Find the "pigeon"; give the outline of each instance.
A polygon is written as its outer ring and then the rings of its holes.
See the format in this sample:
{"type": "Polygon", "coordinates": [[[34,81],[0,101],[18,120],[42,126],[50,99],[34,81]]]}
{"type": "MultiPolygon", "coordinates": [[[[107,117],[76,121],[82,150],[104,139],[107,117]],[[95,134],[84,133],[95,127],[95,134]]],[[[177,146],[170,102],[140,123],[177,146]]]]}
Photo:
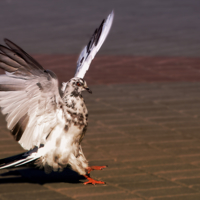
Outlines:
{"type": "Polygon", "coordinates": [[[57,77],[52,71],[44,69],[40,64],[21,48],[8,39],[4,39],[6,46],[0,45],[0,68],[4,70],[6,74],[0,75],[0,105],[2,114],[6,116],[7,127],[10,131],[16,141],[27,151],[24,153],[8,158],[2,159],[0,169],[20,166],[33,161],[38,167],[42,167],[48,173],[52,171],[62,171],[65,167],[69,167],[87,179],[84,184],[105,184],[105,182],[92,179],[89,174],[93,170],[102,170],[107,166],[89,166],[88,162],[82,150],[81,143],[86,132],[88,124],[88,111],[82,95],[83,90],[92,93],[87,85],[86,81],[83,79],[93,59],[105,40],[111,28],[114,16],[113,10],[95,31],[89,42],[82,50],[78,59],[75,76],[67,82],[64,82],[60,89],[57,77]]]}

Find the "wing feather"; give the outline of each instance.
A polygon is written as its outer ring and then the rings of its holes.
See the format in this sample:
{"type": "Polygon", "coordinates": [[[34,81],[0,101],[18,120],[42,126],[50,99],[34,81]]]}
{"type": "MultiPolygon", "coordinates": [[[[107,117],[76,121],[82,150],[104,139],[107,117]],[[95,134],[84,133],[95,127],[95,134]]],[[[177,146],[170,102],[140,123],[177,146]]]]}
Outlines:
{"type": "Polygon", "coordinates": [[[26,114],[29,107],[29,104],[28,106],[25,99],[22,103],[21,101],[21,104],[17,106],[13,109],[12,108],[12,112],[11,112],[6,116],[7,126],[9,130],[12,130],[15,125],[19,120],[20,118],[18,117],[22,117],[26,114]]]}
{"type": "MultiPolygon", "coordinates": [[[[9,40],[8,39],[4,39],[5,42],[8,47],[10,47],[11,50],[25,61],[28,65],[29,68],[30,66],[30,69],[34,69],[44,71],[44,68],[34,59],[22,49],[18,46],[9,40]]],[[[16,60],[15,58],[14,60],[16,60]]]]}
{"type": "Polygon", "coordinates": [[[22,66],[14,60],[8,57],[7,55],[0,53],[0,58],[1,62],[2,62],[7,65],[13,68],[13,71],[15,71],[22,66]]]}
{"type": "MultiPolygon", "coordinates": [[[[31,69],[26,61],[19,56],[16,52],[2,45],[0,45],[0,50],[10,58],[17,62],[19,65],[24,67],[28,70],[29,70],[31,69]]],[[[7,40],[6,38],[5,40],[7,40]]]]}
{"type": "Polygon", "coordinates": [[[14,137],[16,140],[17,141],[19,141],[20,140],[24,130],[26,129],[28,122],[29,118],[27,114],[25,114],[16,124],[12,130],[11,132],[14,137]]]}
{"type": "Polygon", "coordinates": [[[22,147],[29,150],[34,147],[45,143],[46,138],[50,134],[52,129],[58,124],[57,110],[60,110],[60,103],[64,105],[59,93],[58,82],[56,75],[52,72],[44,69],[39,63],[18,46],[6,38],[5,41],[8,47],[0,45],[0,68],[5,70],[6,74],[0,76],[0,105],[2,113],[6,116],[7,126],[16,140],[20,143],[22,147]]]}
{"type": "Polygon", "coordinates": [[[98,29],[96,29],[89,42],[87,46],[85,46],[80,54],[79,58],[78,58],[76,71],[75,76],[76,77],[84,78],[85,74],[89,68],[90,65],[97,52],[98,52],[106,38],[111,28],[114,16],[114,12],[112,11],[109,15],[106,20],[103,20],[98,29]]]}

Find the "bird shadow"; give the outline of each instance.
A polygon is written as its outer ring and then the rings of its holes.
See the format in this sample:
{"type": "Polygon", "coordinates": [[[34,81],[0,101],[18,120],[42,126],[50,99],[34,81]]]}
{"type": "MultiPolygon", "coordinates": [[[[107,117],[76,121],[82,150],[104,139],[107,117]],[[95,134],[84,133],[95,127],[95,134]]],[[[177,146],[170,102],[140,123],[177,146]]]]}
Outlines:
{"type": "Polygon", "coordinates": [[[26,168],[12,169],[7,172],[1,173],[0,176],[1,176],[0,180],[0,184],[9,183],[35,183],[43,185],[43,184],[48,183],[53,183],[60,182],[71,183],[76,184],[83,183],[81,180],[86,178],[82,176],[68,168],[65,169],[61,172],[51,172],[50,174],[46,174],[44,171],[37,168],[32,167],[28,167],[26,168]]]}

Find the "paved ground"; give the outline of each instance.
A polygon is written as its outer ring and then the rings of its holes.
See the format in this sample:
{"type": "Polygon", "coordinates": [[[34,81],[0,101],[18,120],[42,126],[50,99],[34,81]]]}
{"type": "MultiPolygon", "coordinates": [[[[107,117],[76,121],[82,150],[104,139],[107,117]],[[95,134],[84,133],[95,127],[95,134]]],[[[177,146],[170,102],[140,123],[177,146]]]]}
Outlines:
{"type": "MultiPolygon", "coordinates": [[[[0,40],[6,37],[11,39],[23,47],[29,52],[47,69],[54,70],[62,83],[74,76],[76,60],[81,49],[87,42],[94,29],[107,14],[114,8],[116,14],[113,29],[100,52],[103,56],[97,56],[86,76],[86,80],[93,91],[92,95],[85,93],[85,98],[90,113],[89,120],[89,129],[83,141],[83,149],[91,165],[108,165],[109,167],[102,171],[95,171],[91,173],[92,177],[108,182],[105,186],[82,185],[84,178],[69,170],[59,173],[46,174],[41,170],[36,169],[32,166],[8,170],[2,170],[0,176],[0,200],[19,200],[23,199],[38,200],[56,199],[83,200],[113,199],[140,200],[198,200],[200,196],[200,80],[199,16],[199,1],[193,0],[170,0],[166,1],[154,0],[131,1],[127,0],[93,1],[52,1],[2,0],[0,4],[0,40]]],[[[15,142],[7,130],[4,118],[0,115],[0,159],[23,152],[22,148],[15,142]]]]}
{"type": "MultiPolygon", "coordinates": [[[[90,113],[89,120],[89,129],[83,143],[83,149],[91,165],[108,165],[108,169],[101,171],[95,171],[91,173],[92,177],[108,182],[106,186],[83,185],[84,178],[68,170],[61,173],[54,173],[47,175],[42,171],[34,168],[23,168],[1,171],[0,182],[0,199],[4,200],[11,199],[74,199],[79,200],[88,199],[120,199],[151,200],[156,199],[163,200],[172,199],[191,200],[200,198],[200,111],[200,85],[198,81],[200,77],[199,67],[200,59],[184,58],[112,57],[100,57],[94,62],[93,69],[86,75],[93,91],[92,95],[85,93],[85,98],[90,113]],[[123,77],[130,74],[128,81],[123,77]],[[111,64],[114,59],[118,64],[111,64]]],[[[0,122],[1,135],[0,142],[0,158],[23,152],[20,146],[14,142],[7,130],[3,118],[0,122]]],[[[58,73],[68,59],[70,73],[74,73],[71,65],[76,56],[57,56],[47,59],[48,56],[35,56],[44,66],[48,65],[60,76],[61,80],[66,76],[58,73]],[[54,62],[58,62],[58,67],[54,67],[54,62]]]]}

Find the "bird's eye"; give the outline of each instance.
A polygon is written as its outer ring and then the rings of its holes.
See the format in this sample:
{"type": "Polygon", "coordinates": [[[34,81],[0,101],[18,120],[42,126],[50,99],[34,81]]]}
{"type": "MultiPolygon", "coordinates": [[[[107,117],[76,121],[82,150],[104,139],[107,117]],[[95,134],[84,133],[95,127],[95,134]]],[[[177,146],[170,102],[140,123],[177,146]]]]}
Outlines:
{"type": "Polygon", "coordinates": [[[76,84],[77,86],[81,86],[81,85],[78,81],[76,84]]]}

